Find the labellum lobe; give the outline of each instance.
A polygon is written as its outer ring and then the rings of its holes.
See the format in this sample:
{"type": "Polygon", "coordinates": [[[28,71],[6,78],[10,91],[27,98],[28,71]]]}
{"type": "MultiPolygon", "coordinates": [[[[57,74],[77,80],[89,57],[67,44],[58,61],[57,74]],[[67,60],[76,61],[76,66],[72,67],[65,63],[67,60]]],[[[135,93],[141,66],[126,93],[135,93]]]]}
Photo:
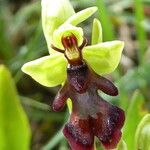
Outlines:
{"type": "Polygon", "coordinates": [[[125,118],[124,111],[117,107],[109,103],[99,96],[98,89],[109,95],[114,96],[118,95],[118,91],[114,84],[105,78],[96,74],[82,59],[82,55],[81,51],[85,44],[86,46],[86,41],[79,47],[76,40],[72,34],[70,38],[63,38],[62,41],[65,50],[64,52],[66,58],[67,58],[69,65],[67,69],[67,79],[64,85],[57,94],[53,103],[53,110],[58,111],[62,109],[68,97],[72,100],[72,112],[70,116],[69,122],[64,126],[63,132],[65,136],[68,140],[72,150],[94,150],[94,136],[96,136],[100,141],[105,149],[112,149],[116,147],[121,137],[121,129],[124,123],[125,118]],[[66,55],[65,51],[70,50],[70,48],[74,48],[71,50],[77,50],[79,55],[73,59],[69,59],[68,55],[66,55]]]}

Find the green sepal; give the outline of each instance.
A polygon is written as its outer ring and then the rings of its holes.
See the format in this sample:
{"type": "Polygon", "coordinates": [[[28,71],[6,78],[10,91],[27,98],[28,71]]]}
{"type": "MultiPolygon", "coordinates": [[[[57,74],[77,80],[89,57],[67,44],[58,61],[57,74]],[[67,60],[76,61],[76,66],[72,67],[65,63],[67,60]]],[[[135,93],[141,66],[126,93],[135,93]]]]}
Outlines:
{"type": "Polygon", "coordinates": [[[102,28],[101,24],[99,20],[95,18],[93,22],[92,36],[92,39],[91,44],[94,45],[102,42],[102,28]]]}
{"type": "Polygon", "coordinates": [[[29,150],[30,148],[31,133],[29,125],[29,122],[25,113],[20,103],[20,102],[16,89],[14,82],[11,75],[9,71],[5,66],[1,65],[0,66],[0,150],[29,150]]]}
{"type": "Polygon", "coordinates": [[[87,63],[97,74],[101,75],[110,73],[114,71],[118,65],[121,58],[122,51],[124,46],[124,42],[120,41],[112,41],[110,42],[106,42],[97,44],[92,46],[88,46],[83,49],[83,57],[87,63]]]}
{"type": "Polygon", "coordinates": [[[140,122],[137,128],[135,136],[135,149],[138,150],[150,150],[150,114],[146,114],[140,122]]]}
{"type": "Polygon", "coordinates": [[[67,23],[71,24],[75,26],[82,22],[88,18],[97,11],[97,7],[89,7],[91,8],[87,8],[83,10],[76,13],[69,18],[68,19],[65,23],[67,23]]]}
{"type": "Polygon", "coordinates": [[[35,80],[41,84],[45,86],[50,87],[56,86],[62,84],[66,79],[66,73],[67,63],[65,58],[63,54],[55,53],[55,54],[48,56],[43,57],[27,63],[23,65],[22,70],[25,73],[29,75],[35,80]]]}
{"type": "Polygon", "coordinates": [[[70,98],[67,99],[67,104],[70,115],[72,111],[72,102],[70,98]]]}
{"type": "Polygon", "coordinates": [[[44,33],[48,47],[49,51],[50,51],[51,48],[50,48],[52,40],[52,35],[54,31],[55,30],[61,25],[71,16],[75,13],[73,8],[69,1],[67,0],[42,0],[41,4],[42,6],[42,24],[44,33]]]}

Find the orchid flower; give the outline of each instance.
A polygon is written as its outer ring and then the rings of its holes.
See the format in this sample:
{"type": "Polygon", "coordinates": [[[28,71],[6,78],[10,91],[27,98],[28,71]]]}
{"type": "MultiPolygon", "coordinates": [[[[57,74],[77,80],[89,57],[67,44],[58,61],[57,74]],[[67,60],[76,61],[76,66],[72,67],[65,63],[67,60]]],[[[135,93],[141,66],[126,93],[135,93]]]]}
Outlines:
{"type": "Polygon", "coordinates": [[[23,65],[22,70],[38,82],[44,86],[51,87],[59,85],[63,85],[55,97],[53,104],[53,111],[60,111],[64,106],[69,97],[72,101],[72,110],[69,121],[65,126],[63,130],[64,135],[68,140],[72,150],[94,150],[94,136],[98,137],[105,149],[111,149],[116,147],[121,137],[121,129],[124,123],[124,111],[119,108],[108,103],[99,96],[97,91],[100,90],[112,96],[116,96],[118,93],[117,87],[107,79],[101,76],[102,75],[110,73],[115,70],[119,63],[124,45],[125,44],[121,41],[102,42],[102,28],[98,19],[94,19],[93,23],[92,38],[91,45],[87,45],[87,40],[81,27],[77,27],[77,25],[92,15],[97,9],[96,7],[91,7],[74,14],[74,11],[68,0],[57,0],[53,1],[49,0],[42,0],[42,24],[50,55],[38,59],[27,63],[23,65]]]}

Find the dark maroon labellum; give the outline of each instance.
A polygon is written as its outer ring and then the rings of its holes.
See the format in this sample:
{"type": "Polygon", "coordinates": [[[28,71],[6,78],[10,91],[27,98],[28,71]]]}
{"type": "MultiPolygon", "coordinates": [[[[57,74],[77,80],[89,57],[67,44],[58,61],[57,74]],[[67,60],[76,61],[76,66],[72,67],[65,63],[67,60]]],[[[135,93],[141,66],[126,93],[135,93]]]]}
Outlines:
{"type": "MultiPolygon", "coordinates": [[[[76,63],[72,60],[68,61],[70,65],[67,70],[67,79],[64,85],[57,94],[53,103],[53,111],[60,111],[64,106],[68,98],[71,98],[73,107],[72,112],[70,116],[69,122],[64,126],[63,132],[65,136],[68,140],[72,150],[94,150],[94,135],[100,140],[102,144],[105,149],[115,149],[121,137],[121,129],[124,123],[125,117],[123,110],[109,103],[99,96],[98,89],[109,95],[114,96],[118,95],[118,91],[114,84],[107,79],[103,77],[98,75],[82,60],[80,55],[79,59],[76,59],[76,63]]],[[[84,46],[86,42],[84,41],[80,47],[77,46],[77,41],[75,41],[74,35],[69,41],[63,38],[64,48],[70,48],[74,45],[80,52],[84,46]]]]}

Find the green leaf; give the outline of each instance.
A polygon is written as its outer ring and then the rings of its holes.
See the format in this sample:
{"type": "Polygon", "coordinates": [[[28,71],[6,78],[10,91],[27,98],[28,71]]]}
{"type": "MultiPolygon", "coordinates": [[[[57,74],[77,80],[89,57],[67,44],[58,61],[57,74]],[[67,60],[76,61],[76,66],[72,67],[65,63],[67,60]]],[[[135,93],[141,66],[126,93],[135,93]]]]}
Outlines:
{"type": "Polygon", "coordinates": [[[140,122],[137,128],[135,136],[135,149],[140,150],[150,150],[150,114],[147,114],[147,116],[146,114],[140,122]]]}
{"type": "Polygon", "coordinates": [[[147,49],[148,44],[147,41],[147,34],[145,29],[144,28],[143,23],[145,19],[144,8],[142,0],[134,0],[133,3],[133,5],[135,13],[135,25],[136,33],[138,41],[138,45],[139,47],[137,53],[138,51],[138,58],[140,63],[144,63],[145,62],[144,57],[143,57],[147,49]]]}
{"type": "MultiPolygon", "coordinates": [[[[47,144],[40,149],[43,150],[50,150],[54,149],[55,146],[56,148],[56,144],[57,146],[59,142],[60,143],[64,138],[64,136],[62,132],[62,128],[57,132],[58,133],[54,135],[48,142],[49,143],[45,143],[47,144]]],[[[68,119],[69,115],[67,112],[64,117],[64,123],[66,123],[68,119]]]]}
{"type": "Polygon", "coordinates": [[[30,133],[29,124],[25,113],[20,103],[16,90],[13,80],[7,68],[2,65],[0,67],[0,149],[3,150],[28,150],[30,145],[30,133]]]}
{"type": "Polygon", "coordinates": [[[115,31],[111,21],[110,16],[108,12],[108,8],[106,8],[105,1],[106,0],[96,0],[96,4],[98,8],[99,18],[101,22],[104,35],[103,33],[103,40],[106,41],[114,40],[115,38],[115,31]]]}
{"type": "Polygon", "coordinates": [[[121,140],[118,145],[118,147],[114,150],[128,150],[127,147],[126,143],[124,142],[126,141],[121,140]]]}
{"type": "Polygon", "coordinates": [[[61,25],[71,16],[75,13],[73,8],[68,0],[42,0],[42,24],[44,33],[48,46],[49,50],[51,49],[51,45],[52,35],[55,29],[56,29],[61,25]]]}
{"type": "Polygon", "coordinates": [[[92,45],[94,45],[102,42],[102,28],[101,24],[99,20],[95,18],[93,22],[92,36],[92,43],[91,41],[92,45]]]}
{"type": "Polygon", "coordinates": [[[6,30],[7,26],[5,18],[7,16],[3,15],[6,14],[6,10],[3,6],[2,8],[2,4],[1,3],[0,12],[0,42],[1,40],[0,49],[0,55],[1,59],[3,58],[7,60],[11,58],[13,56],[13,52],[10,40],[9,41],[9,36],[7,36],[8,32],[7,31],[9,30],[6,30]]]}
{"type": "Polygon", "coordinates": [[[47,56],[43,57],[27,63],[23,65],[22,70],[24,72],[29,75],[35,80],[41,84],[48,87],[51,87],[59,85],[65,81],[66,77],[66,71],[67,63],[65,59],[64,55],[57,53],[54,54],[49,56],[47,56]]]}
{"type": "Polygon", "coordinates": [[[54,136],[54,138],[53,136],[51,140],[50,138],[50,141],[40,150],[50,150],[54,148],[59,142],[63,140],[64,136],[63,137],[62,129],[58,131],[54,136]]]}
{"type": "Polygon", "coordinates": [[[102,74],[107,74],[114,71],[118,65],[120,60],[122,51],[124,46],[124,42],[120,41],[113,41],[109,42],[106,42],[97,44],[92,46],[88,46],[83,49],[83,57],[96,73],[101,75],[102,74]]]}
{"type": "Polygon", "coordinates": [[[137,127],[142,117],[144,116],[145,112],[143,109],[144,103],[144,98],[142,94],[138,91],[136,91],[133,96],[131,100],[131,104],[130,102],[128,109],[127,110],[126,119],[123,131],[123,137],[124,141],[126,141],[128,149],[130,150],[134,148],[134,137],[136,130],[137,127]]]}
{"type": "Polygon", "coordinates": [[[82,22],[88,18],[94,13],[97,11],[97,7],[89,7],[91,8],[87,8],[77,13],[76,13],[69,18],[66,22],[67,23],[71,24],[75,26],[82,22]]]}

